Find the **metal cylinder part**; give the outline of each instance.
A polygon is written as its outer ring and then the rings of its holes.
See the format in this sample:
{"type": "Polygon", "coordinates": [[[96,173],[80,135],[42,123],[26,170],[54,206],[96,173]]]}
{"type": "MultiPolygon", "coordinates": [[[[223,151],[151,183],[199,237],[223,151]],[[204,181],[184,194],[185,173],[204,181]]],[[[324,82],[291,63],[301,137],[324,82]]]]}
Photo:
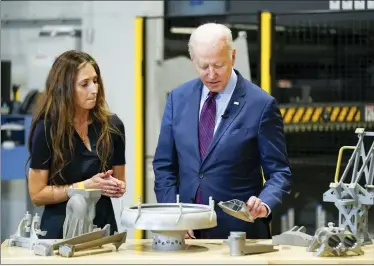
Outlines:
{"type": "Polygon", "coordinates": [[[164,251],[170,251],[181,250],[185,248],[185,241],[184,236],[186,232],[187,231],[152,231],[152,236],[153,240],[152,247],[153,250],[164,251]]]}
{"type": "Polygon", "coordinates": [[[235,232],[230,232],[230,235],[228,239],[229,247],[231,256],[243,256],[244,254],[244,249],[246,242],[246,233],[244,232],[237,232],[233,231],[235,232]]]}

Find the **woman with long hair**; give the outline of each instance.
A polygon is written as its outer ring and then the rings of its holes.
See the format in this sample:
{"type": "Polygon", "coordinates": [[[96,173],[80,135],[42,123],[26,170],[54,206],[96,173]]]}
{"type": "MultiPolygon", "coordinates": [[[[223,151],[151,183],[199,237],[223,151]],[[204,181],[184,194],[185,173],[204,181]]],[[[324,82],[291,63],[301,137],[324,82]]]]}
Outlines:
{"type": "Polygon", "coordinates": [[[92,224],[102,228],[109,223],[111,227],[111,232],[118,231],[111,199],[121,197],[126,190],[125,175],[125,134],[124,125],[117,115],[110,113],[106,104],[103,83],[99,67],[95,60],[86,53],[72,50],[61,54],[54,62],[46,80],[46,87],[35,110],[29,137],[30,166],[28,178],[29,192],[31,199],[36,206],[45,206],[41,222],[41,230],[48,232],[44,238],[62,239],[63,235],[63,228],[66,212],[66,206],[68,199],[67,191],[69,187],[75,188],[100,189],[102,194],[96,205],[96,215],[92,224]]]}

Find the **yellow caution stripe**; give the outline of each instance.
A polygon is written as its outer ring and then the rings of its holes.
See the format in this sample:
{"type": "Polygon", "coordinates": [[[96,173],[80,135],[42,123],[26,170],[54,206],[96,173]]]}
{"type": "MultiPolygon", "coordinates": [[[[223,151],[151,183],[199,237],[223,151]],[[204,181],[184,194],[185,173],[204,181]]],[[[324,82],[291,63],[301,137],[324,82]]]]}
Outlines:
{"type": "Polygon", "coordinates": [[[342,105],[336,106],[331,105],[321,106],[310,106],[307,105],[303,106],[281,106],[280,110],[285,124],[315,123],[320,123],[335,122],[342,123],[358,122],[362,121],[361,116],[360,106],[346,106],[342,105]]]}

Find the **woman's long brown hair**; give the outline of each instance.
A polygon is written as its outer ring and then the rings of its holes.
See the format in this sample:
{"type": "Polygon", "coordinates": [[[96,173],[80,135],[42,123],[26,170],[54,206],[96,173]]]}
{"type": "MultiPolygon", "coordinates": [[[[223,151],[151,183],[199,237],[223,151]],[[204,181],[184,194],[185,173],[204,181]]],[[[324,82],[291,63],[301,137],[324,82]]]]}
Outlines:
{"type": "Polygon", "coordinates": [[[59,183],[63,180],[62,171],[65,165],[69,163],[67,158],[71,156],[74,150],[73,143],[74,125],[73,120],[75,115],[74,92],[74,86],[79,69],[88,63],[93,66],[97,74],[98,90],[95,107],[90,112],[91,118],[97,121],[101,124],[101,130],[96,147],[97,154],[101,162],[101,171],[107,170],[108,162],[112,147],[111,138],[111,133],[121,134],[119,130],[109,122],[110,113],[106,103],[103,83],[99,67],[95,60],[89,54],[79,51],[71,50],[60,55],[55,61],[47,77],[45,90],[42,94],[34,111],[33,120],[31,124],[28,146],[30,154],[32,149],[32,139],[36,125],[39,120],[44,119],[44,127],[47,135],[46,142],[49,138],[51,145],[48,144],[51,154],[51,164],[49,176],[49,183],[54,185],[59,183]],[[47,133],[47,122],[50,126],[50,129],[47,133]],[[56,181],[58,177],[60,182],[56,181]]]}

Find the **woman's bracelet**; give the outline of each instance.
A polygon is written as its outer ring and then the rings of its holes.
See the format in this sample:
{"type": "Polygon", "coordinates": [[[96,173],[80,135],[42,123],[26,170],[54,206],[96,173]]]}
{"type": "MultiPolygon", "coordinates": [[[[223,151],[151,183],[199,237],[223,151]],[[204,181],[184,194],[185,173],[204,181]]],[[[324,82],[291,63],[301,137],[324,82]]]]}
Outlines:
{"type": "Polygon", "coordinates": [[[77,183],[76,188],[81,189],[85,189],[84,182],[85,181],[81,181],[77,183]]]}
{"type": "MultiPolygon", "coordinates": [[[[81,181],[77,183],[75,183],[75,187],[79,189],[85,189],[84,182],[85,181],[81,181]]],[[[70,185],[68,185],[64,186],[64,191],[67,196],[68,197],[69,197],[68,194],[68,189],[70,188],[74,188],[74,184],[70,185]]]]}

